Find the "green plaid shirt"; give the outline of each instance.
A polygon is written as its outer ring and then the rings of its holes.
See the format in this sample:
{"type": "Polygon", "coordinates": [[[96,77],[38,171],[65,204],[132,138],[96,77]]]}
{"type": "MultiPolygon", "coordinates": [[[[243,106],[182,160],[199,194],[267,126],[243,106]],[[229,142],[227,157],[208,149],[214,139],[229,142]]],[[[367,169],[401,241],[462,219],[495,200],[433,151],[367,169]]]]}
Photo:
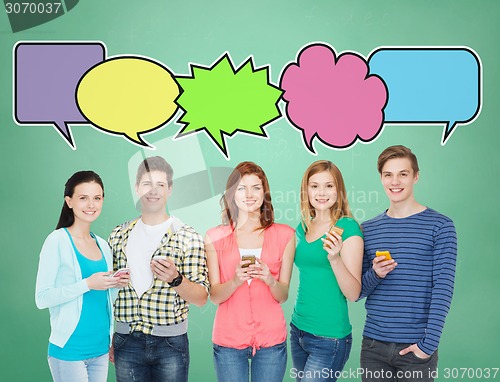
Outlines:
{"type": "MultiPolygon", "coordinates": [[[[154,325],[172,325],[181,323],[188,317],[189,304],[177,294],[175,290],[166,283],[154,277],[152,286],[139,298],[131,284],[119,291],[114,308],[115,319],[120,322],[130,323],[132,331],[139,331],[151,335],[154,325]]],[[[174,217],[172,223],[161,240],[160,244],[152,256],[164,256],[173,259],[177,268],[186,278],[195,283],[203,285],[207,292],[209,288],[206,263],[206,258],[203,239],[192,227],[184,224],[178,219],[174,217]]],[[[108,239],[109,244],[113,253],[113,265],[115,270],[120,268],[127,267],[127,258],[125,252],[129,236],[138,219],[125,223],[115,228],[108,239]]]]}

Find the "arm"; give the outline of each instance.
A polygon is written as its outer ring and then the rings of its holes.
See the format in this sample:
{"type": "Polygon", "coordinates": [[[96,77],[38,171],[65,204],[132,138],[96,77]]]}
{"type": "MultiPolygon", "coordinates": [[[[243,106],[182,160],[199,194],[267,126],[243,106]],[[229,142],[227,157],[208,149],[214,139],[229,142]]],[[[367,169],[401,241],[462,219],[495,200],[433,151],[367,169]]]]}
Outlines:
{"type": "Polygon", "coordinates": [[[433,285],[428,319],[425,336],[422,340],[418,342],[418,348],[427,354],[432,354],[438,347],[447,314],[448,314],[454,289],[454,282],[457,252],[457,240],[455,228],[450,219],[443,226],[439,228],[436,235],[435,244],[433,266],[433,285]]]}
{"type": "MultiPolygon", "coordinates": [[[[116,286],[116,280],[107,276],[110,272],[99,272],[94,274],[87,279],[77,280],[75,275],[69,275],[69,279],[73,278],[74,282],[64,285],[56,285],[58,277],[62,271],[69,272],[76,272],[73,268],[67,269],[69,264],[64,262],[65,251],[72,251],[71,247],[67,247],[61,238],[57,236],[60,233],[56,233],[49,236],[46,240],[42,248],[40,255],[39,266],[37,275],[35,301],[38,308],[41,309],[48,308],[63,304],[77,298],[92,289],[108,289],[116,286]]],[[[69,259],[68,261],[73,265],[73,260],[69,259]]]]}
{"type": "Polygon", "coordinates": [[[411,345],[400,351],[399,355],[404,355],[412,351],[417,357],[425,359],[431,356],[437,349],[446,317],[449,310],[453,293],[457,250],[457,239],[454,225],[451,221],[447,221],[444,225],[437,230],[437,236],[435,240],[433,267],[433,284],[427,325],[424,338],[417,343],[411,345]]]}
{"type": "Polygon", "coordinates": [[[123,243],[123,238],[121,233],[122,229],[122,226],[118,226],[113,229],[107,241],[111,252],[112,260],[112,268],[117,270],[120,268],[119,263],[119,256],[121,244],[123,243]]]}
{"type": "Polygon", "coordinates": [[[325,249],[328,253],[328,258],[340,288],[345,297],[350,301],[356,301],[360,294],[361,290],[361,276],[363,252],[363,239],[359,236],[352,236],[342,242],[341,236],[336,233],[327,233],[327,239],[323,240],[325,249]]]}
{"type": "Polygon", "coordinates": [[[288,297],[289,287],[293,266],[295,251],[295,235],[293,235],[286,246],[283,254],[281,267],[279,276],[277,280],[272,276],[266,264],[262,263],[260,259],[256,259],[257,264],[249,267],[255,269],[255,272],[251,273],[254,277],[263,280],[269,287],[272,295],[280,304],[286,301],[288,297]]]}
{"type": "Polygon", "coordinates": [[[372,263],[370,260],[370,255],[365,251],[363,256],[362,275],[361,286],[362,284],[360,295],[357,300],[358,301],[364,298],[369,296],[376,288],[379,284],[382,281],[383,277],[378,276],[374,268],[376,262],[383,260],[383,258],[377,259],[375,258],[372,263]]]}
{"type": "Polygon", "coordinates": [[[203,285],[190,281],[187,277],[183,276],[183,280],[181,284],[174,288],[179,295],[186,301],[195,305],[199,307],[203,306],[207,302],[208,294],[206,289],[203,285]]]}
{"type": "MultiPolygon", "coordinates": [[[[393,259],[389,260],[385,260],[385,258],[380,256],[376,256],[373,260],[370,267],[367,271],[363,273],[362,284],[362,290],[360,296],[357,301],[361,299],[370,295],[376,288],[382,280],[386,277],[388,273],[392,272],[398,264],[393,259]]],[[[365,260],[369,260],[369,256],[365,253],[363,260],[363,270],[365,266],[365,260]]]]}
{"type": "Polygon", "coordinates": [[[213,303],[217,305],[222,303],[231,297],[232,294],[236,291],[238,287],[251,278],[248,274],[248,268],[244,268],[240,267],[245,263],[249,262],[240,262],[236,269],[235,276],[230,280],[224,283],[220,284],[220,278],[218,257],[210,237],[206,234],[205,241],[205,248],[207,256],[208,274],[211,287],[210,294],[210,298],[213,303]]]}
{"type": "Polygon", "coordinates": [[[61,245],[60,240],[57,236],[57,233],[52,233],[45,241],[40,254],[39,264],[36,282],[36,289],[35,296],[36,306],[40,309],[48,308],[62,304],[72,300],[82,295],[89,290],[87,283],[83,280],[76,281],[73,283],[60,287],[56,287],[56,282],[59,271],[61,267],[61,250],[64,250],[61,245]]]}
{"type": "Polygon", "coordinates": [[[202,306],[206,303],[208,296],[208,285],[206,271],[206,258],[204,246],[202,238],[197,234],[191,235],[187,232],[185,237],[184,260],[181,271],[178,269],[174,261],[169,258],[166,259],[152,260],[151,265],[152,271],[157,278],[165,282],[170,282],[181,273],[183,277],[181,285],[173,288],[181,298],[188,302],[198,306],[202,306]]]}

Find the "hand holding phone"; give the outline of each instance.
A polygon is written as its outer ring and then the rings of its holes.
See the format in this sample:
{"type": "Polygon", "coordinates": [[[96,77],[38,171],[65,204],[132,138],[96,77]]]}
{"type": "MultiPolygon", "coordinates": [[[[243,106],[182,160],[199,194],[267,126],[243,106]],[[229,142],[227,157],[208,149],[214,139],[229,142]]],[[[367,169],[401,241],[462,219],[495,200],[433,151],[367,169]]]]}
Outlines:
{"type": "Polygon", "coordinates": [[[241,258],[242,261],[250,261],[250,263],[242,265],[242,268],[246,268],[250,266],[249,265],[255,264],[255,259],[257,258],[253,255],[243,255],[241,258]]]}
{"type": "Polygon", "coordinates": [[[129,268],[122,268],[118,270],[111,275],[109,276],[112,277],[120,277],[120,276],[125,274],[129,274],[130,270],[129,268]]]}
{"type": "Polygon", "coordinates": [[[389,251],[376,251],[376,257],[373,261],[373,269],[376,274],[379,278],[386,278],[387,274],[393,271],[398,264],[393,260],[391,255],[389,251]]]}
{"type": "Polygon", "coordinates": [[[342,235],[344,231],[344,229],[336,226],[335,225],[331,227],[329,231],[330,234],[333,234],[333,232],[337,233],[339,236],[343,236],[342,235]]]}
{"type": "Polygon", "coordinates": [[[392,258],[389,251],[376,251],[376,255],[377,257],[382,256],[386,257],[385,258],[385,260],[391,260],[392,258]]]}

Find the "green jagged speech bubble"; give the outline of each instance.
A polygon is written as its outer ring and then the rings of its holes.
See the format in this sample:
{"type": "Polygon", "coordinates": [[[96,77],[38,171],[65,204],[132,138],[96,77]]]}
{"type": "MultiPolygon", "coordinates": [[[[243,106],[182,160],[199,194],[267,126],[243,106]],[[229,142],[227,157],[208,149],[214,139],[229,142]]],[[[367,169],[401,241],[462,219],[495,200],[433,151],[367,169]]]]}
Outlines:
{"type": "Polygon", "coordinates": [[[236,71],[227,51],[210,67],[202,67],[198,65],[190,64],[191,76],[177,76],[176,79],[183,91],[176,101],[179,106],[184,110],[184,115],[177,121],[185,125],[175,138],[178,138],[204,129],[220,151],[228,158],[228,154],[224,135],[232,136],[237,131],[268,138],[262,127],[281,117],[281,113],[277,105],[283,91],[269,82],[269,66],[254,69],[252,57],[249,57],[236,71]]]}

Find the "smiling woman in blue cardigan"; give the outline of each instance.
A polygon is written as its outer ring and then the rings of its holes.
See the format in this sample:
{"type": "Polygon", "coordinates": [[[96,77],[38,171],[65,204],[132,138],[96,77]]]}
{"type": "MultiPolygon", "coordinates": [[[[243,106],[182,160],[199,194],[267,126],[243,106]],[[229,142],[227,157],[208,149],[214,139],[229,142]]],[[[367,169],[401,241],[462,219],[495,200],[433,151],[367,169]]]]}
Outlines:
{"type": "Polygon", "coordinates": [[[91,171],[78,171],[66,182],[64,195],[65,199],[57,227],[46,239],[41,251],[36,284],[36,304],[39,309],[49,308],[51,328],[48,350],[49,367],[54,381],[106,381],[108,370],[108,354],[112,329],[112,308],[114,297],[113,288],[124,286],[128,283],[129,275],[111,277],[112,263],[110,250],[106,241],[90,232],[91,223],[100,215],[104,197],[104,188],[100,176],[91,171]]]}

